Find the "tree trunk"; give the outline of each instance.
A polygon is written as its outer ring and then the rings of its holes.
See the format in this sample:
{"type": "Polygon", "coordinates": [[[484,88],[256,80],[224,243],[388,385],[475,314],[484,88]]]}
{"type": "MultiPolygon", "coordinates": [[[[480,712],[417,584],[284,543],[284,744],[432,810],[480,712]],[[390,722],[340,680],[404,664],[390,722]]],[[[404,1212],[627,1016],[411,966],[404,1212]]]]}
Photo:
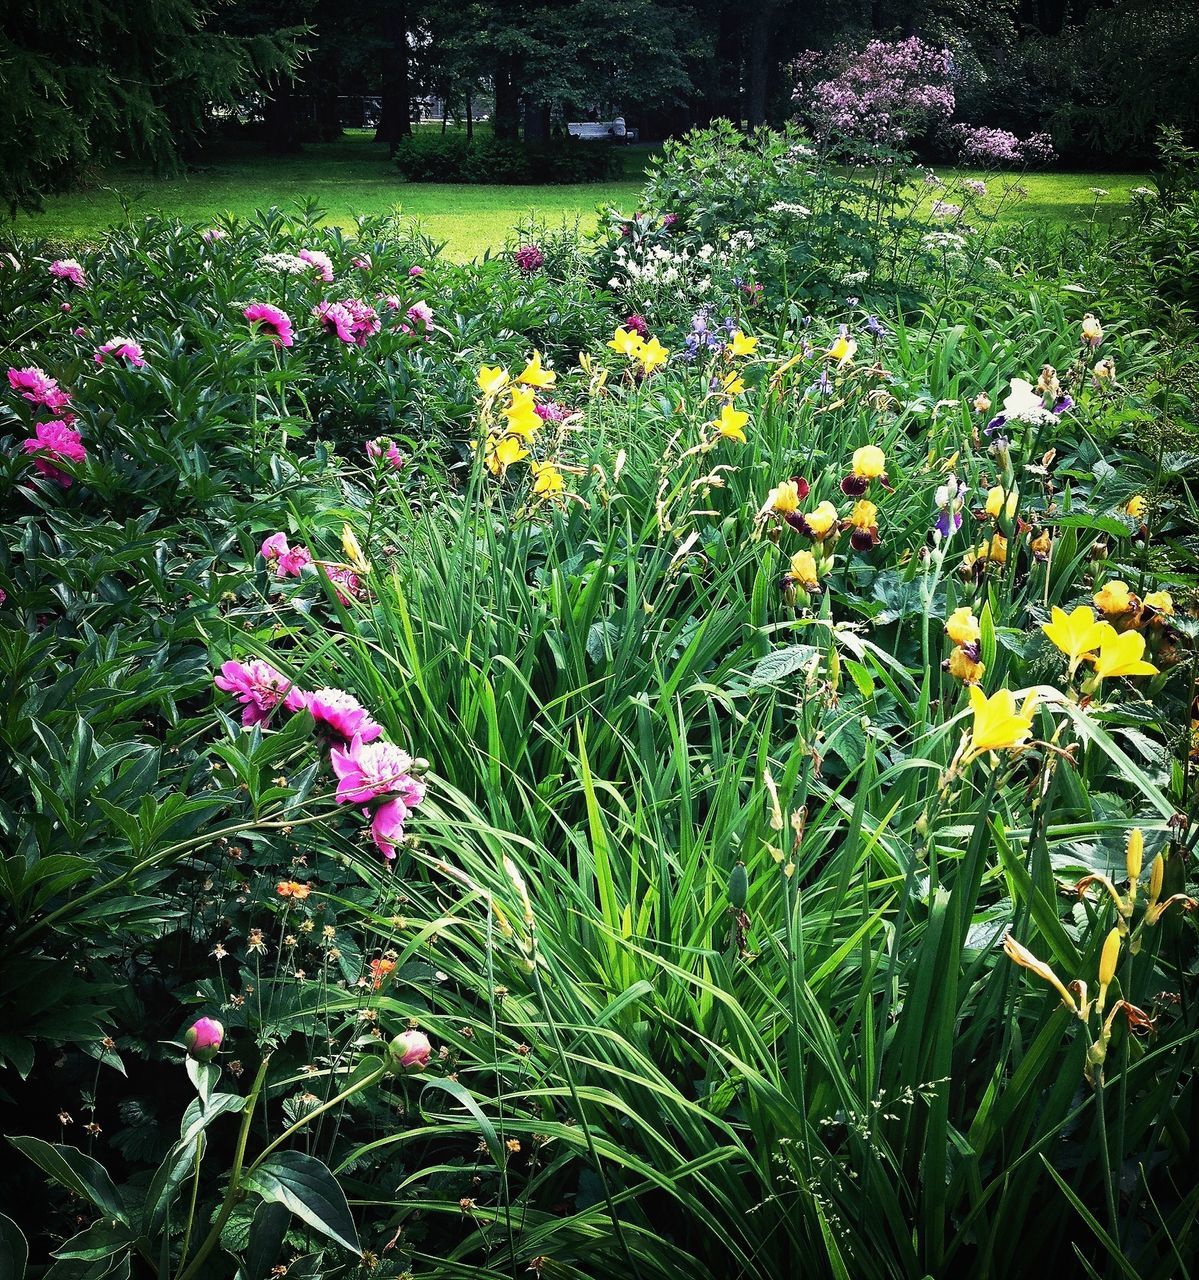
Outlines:
{"type": "Polygon", "coordinates": [[[550,123],[550,105],[529,101],[525,103],[524,116],[524,141],[528,144],[543,144],[549,141],[550,123]]]}
{"type": "Polygon", "coordinates": [[[468,143],[473,142],[473,130],[474,126],[473,109],[473,85],[470,85],[466,94],[465,113],[466,131],[466,136],[468,143]]]}
{"type": "Polygon", "coordinates": [[[381,112],[375,140],[389,143],[389,155],[394,155],[399,140],[412,134],[410,87],[407,0],[389,0],[383,15],[383,31],[384,41],[381,112]]]}
{"type": "Polygon", "coordinates": [[[751,129],[766,124],[766,105],[769,74],[769,45],[774,15],[776,0],[759,0],[754,9],[749,31],[746,64],[746,123],[751,129]]]}
{"type": "Polygon", "coordinates": [[[299,151],[298,131],[296,127],[292,83],[288,77],[280,77],[268,85],[264,108],[267,145],[270,150],[283,153],[299,151]]]}
{"type": "Polygon", "coordinates": [[[495,74],[495,106],[493,118],[494,135],[496,139],[513,140],[519,138],[519,80],[514,59],[506,56],[498,65],[495,74]]]}

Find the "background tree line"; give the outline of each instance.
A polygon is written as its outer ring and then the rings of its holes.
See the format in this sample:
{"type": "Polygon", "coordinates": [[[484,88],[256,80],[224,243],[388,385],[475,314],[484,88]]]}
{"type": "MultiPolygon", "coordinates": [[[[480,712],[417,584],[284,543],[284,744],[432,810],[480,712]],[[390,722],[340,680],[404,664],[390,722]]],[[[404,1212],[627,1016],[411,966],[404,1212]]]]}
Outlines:
{"type": "Polygon", "coordinates": [[[346,94],[381,98],[378,138],[393,146],[413,130],[415,102],[436,97],[455,120],[473,126],[473,104],[483,104],[497,138],[544,141],[568,120],[620,112],[647,138],[663,137],[723,116],[750,127],[780,121],[791,113],[791,63],[800,52],[883,36],[920,35],[951,47],[959,73],[958,99],[971,119],[1023,132],[1050,129],[1062,156],[1081,163],[1144,160],[1159,122],[1193,130],[1199,108],[1199,5],[1182,0],[916,0],[620,0],[125,0],[0,0],[0,195],[11,208],[34,206],[40,193],[85,177],[89,166],[126,156],[166,168],[195,157],[208,139],[250,118],[262,146],[282,151],[339,134],[346,94]]]}

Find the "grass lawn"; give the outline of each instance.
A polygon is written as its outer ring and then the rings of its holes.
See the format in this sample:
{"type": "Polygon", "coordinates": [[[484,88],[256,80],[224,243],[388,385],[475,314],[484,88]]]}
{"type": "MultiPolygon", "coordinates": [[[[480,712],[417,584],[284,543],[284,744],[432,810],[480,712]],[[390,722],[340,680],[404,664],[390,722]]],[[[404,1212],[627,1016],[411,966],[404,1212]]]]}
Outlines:
{"type": "MultiPolygon", "coordinates": [[[[625,172],[618,181],[568,186],[476,186],[404,183],[396,175],[383,145],[374,143],[370,134],[360,131],[331,144],[310,144],[300,156],[274,157],[231,148],[182,176],[159,180],[131,168],[111,169],[92,189],[48,198],[43,214],[20,214],[0,238],[43,236],[60,243],[95,242],[106,228],[121,219],[120,196],[135,200],[135,211],[160,211],[186,220],[205,221],[227,211],[243,215],[272,204],[284,206],[313,195],[328,212],[328,222],[350,229],[356,216],[398,209],[419,220],[434,239],[446,241],[450,255],[462,260],[500,247],[516,223],[531,212],[549,223],[578,220],[584,228],[594,227],[596,206],[610,203],[631,210],[640,186],[640,172],[652,148],[632,147],[621,153],[625,172]]],[[[1089,188],[1099,186],[1111,192],[1099,207],[1108,217],[1127,203],[1130,189],[1146,182],[1143,174],[1047,174],[1026,175],[1027,200],[1009,205],[1004,216],[1012,218],[1050,217],[1064,219],[1089,217],[1094,200],[1089,188]]]]}

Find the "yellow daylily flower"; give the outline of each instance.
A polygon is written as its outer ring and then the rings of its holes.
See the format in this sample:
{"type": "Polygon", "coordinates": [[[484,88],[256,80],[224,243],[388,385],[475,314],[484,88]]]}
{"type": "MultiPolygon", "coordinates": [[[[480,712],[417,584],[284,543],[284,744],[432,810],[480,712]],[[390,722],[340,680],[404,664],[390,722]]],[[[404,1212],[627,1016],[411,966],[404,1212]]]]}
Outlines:
{"type": "Polygon", "coordinates": [[[1158,675],[1158,668],[1151,663],[1143,660],[1145,637],[1136,631],[1118,633],[1107,624],[1107,629],[1101,640],[1098,652],[1094,659],[1094,674],[1097,681],[1118,676],[1158,675]]]}
{"type": "Polygon", "coordinates": [[[556,375],[553,371],[542,368],[541,357],[539,350],[534,350],[533,354],[522,373],[518,376],[518,381],[528,386],[542,388],[547,388],[553,386],[556,380],[556,375]]]}
{"type": "Polygon", "coordinates": [[[497,441],[493,438],[489,439],[485,460],[486,464],[493,475],[501,476],[513,464],[529,456],[529,451],[518,437],[511,435],[505,435],[497,441]]]}
{"type": "Polygon", "coordinates": [[[1085,606],[1078,606],[1069,614],[1054,605],[1051,622],[1042,625],[1042,630],[1051,642],[1070,659],[1072,668],[1085,656],[1096,650],[1107,632],[1111,631],[1110,624],[1096,619],[1093,610],[1085,606]]]}
{"type": "Polygon", "coordinates": [[[759,341],[758,337],[746,336],[740,329],[735,329],[730,336],[730,352],[735,357],[753,354],[759,341]]]}
{"type": "Polygon", "coordinates": [[[509,376],[506,370],[501,367],[491,367],[482,365],[477,375],[477,383],[484,395],[490,398],[498,394],[508,382],[509,376]]]}
{"type": "Polygon", "coordinates": [[[1148,507],[1147,499],[1141,494],[1134,495],[1124,504],[1123,511],[1132,518],[1138,520],[1143,519],[1148,507]]]}
{"type": "Polygon", "coordinates": [[[742,443],[746,442],[744,427],[749,421],[749,414],[737,409],[730,404],[726,404],[722,409],[720,417],[709,424],[715,427],[720,435],[728,439],[732,439],[742,443]]]}
{"type": "Polygon", "coordinates": [[[617,327],[612,338],[606,345],[618,353],[627,356],[636,356],[644,344],[642,337],[634,330],[628,330],[622,327],[617,327]]]}
{"type": "Polygon", "coordinates": [[[995,486],[988,491],[985,507],[987,515],[997,520],[1002,513],[1009,521],[1014,518],[1018,504],[1018,492],[1014,488],[1006,490],[1001,486],[995,486]]]}
{"type": "Polygon", "coordinates": [[[746,388],[745,384],[737,372],[733,370],[723,378],[721,386],[721,394],[730,397],[736,396],[745,392],[746,388]]]}
{"type": "Polygon", "coordinates": [[[947,621],[945,629],[952,642],[956,645],[969,645],[978,642],[981,636],[981,629],[979,621],[975,616],[969,606],[961,606],[954,610],[947,621]]]}
{"type": "Polygon", "coordinates": [[[342,549],[348,564],[358,572],[365,573],[370,572],[370,564],[366,559],[356,536],[349,523],[343,523],[341,538],[342,549]]]}
{"type": "Polygon", "coordinates": [[[851,361],[857,349],[857,342],[843,333],[833,343],[827,353],[829,358],[836,361],[838,365],[842,366],[851,361]]]}
{"type": "Polygon", "coordinates": [[[1035,698],[1027,699],[1023,708],[1017,714],[1014,695],[1007,689],[1000,689],[989,698],[977,687],[972,686],[969,691],[973,720],[967,756],[973,758],[988,752],[1010,749],[1021,745],[1031,736],[1032,714],[1035,698]]]}
{"type": "Polygon", "coordinates": [[[534,478],[533,490],[536,495],[544,497],[557,496],[565,491],[565,483],[562,474],[552,462],[535,462],[530,463],[534,478]]]}
{"type": "Polygon", "coordinates": [[[644,342],[636,353],[636,357],[646,374],[652,373],[656,368],[666,363],[669,358],[669,351],[660,343],[656,337],[651,337],[648,342],[644,342]]]}

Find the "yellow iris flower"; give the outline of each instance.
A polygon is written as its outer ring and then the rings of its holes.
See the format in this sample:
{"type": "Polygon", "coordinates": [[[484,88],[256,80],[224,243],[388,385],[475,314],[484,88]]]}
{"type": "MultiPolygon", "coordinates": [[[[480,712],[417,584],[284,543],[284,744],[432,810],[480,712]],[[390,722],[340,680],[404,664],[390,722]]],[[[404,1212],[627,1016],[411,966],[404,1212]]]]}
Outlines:
{"type": "Polygon", "coordinates": [[[957,646],[975,644],[981,638],[981,629],[979,621],[975,616],[969,606],[961,606],[954,610],[947,621],[945,629],[952,642],[957,646]]]}

